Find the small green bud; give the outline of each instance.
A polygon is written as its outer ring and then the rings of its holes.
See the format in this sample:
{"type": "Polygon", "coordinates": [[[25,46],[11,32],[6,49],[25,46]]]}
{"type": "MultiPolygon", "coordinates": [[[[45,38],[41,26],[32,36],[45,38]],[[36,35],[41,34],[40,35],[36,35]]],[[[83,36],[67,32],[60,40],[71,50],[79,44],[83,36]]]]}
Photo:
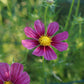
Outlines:
{"type": "Polygon", "coordinates": [[[79,17],[77,18],[78,22],[83,22],[83,18],[81,17],[79,17]]]}
{"type": "Polygon", "coordinates": [[[47,2],[50,6],[51,5],[54,3],[54,0],[47,0],[47,2]]]}
{"type": "Polygon", "coordinates": [[[75,20],[76,22],[81,23],[84,21],[84,18],[83,18],[79,16],[80,17],[76,17],[75,20]]]}

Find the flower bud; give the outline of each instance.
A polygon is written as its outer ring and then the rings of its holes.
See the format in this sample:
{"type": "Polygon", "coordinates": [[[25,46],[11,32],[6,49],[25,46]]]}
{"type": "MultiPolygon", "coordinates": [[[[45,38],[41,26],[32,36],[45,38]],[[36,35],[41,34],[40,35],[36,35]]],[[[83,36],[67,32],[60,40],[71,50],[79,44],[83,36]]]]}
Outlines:
{"type": "Polygon", "coordinates": [[[47,0],[47,3],[51,5],[54,3],[54,0],[47,0]]]}

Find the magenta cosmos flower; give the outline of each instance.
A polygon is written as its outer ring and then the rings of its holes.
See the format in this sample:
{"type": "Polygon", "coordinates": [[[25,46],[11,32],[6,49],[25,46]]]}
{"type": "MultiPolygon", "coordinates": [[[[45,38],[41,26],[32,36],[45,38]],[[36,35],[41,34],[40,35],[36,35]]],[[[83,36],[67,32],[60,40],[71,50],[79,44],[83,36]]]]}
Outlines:
{"type": "Polygon", "coordinates": [[[30,78],[28,74],[26,73],[28,72],[23,72],[23,65],[18,63],[14,63],[10,66],[6,63],[0,63],[0,84],[29,84],[30,82],[30,78]]]}
{"type": "Polygon", "coordinates": [[[56,35],[53,37],[52,37],[59,29],[59,24],[57,22],[53,22],[48,25],[47,34],[45,34],[45,29],[44,25],[40,20],[36,20],[34,24],[35,31],[34,29],[33,31],[33,29],[29,27],[25,27],[24,31],[27,37],[31,38],[33,39],[29,39],[23,40],[22,41],[23,46],[27,48],[28,49],[32,49],[37,46],[37,47],[33,52],[32,54],[38,56],[45,56],[43,57],[47,60],[53,60],[57,58],[57,56],[53,50],[50,46],[50,45],[56,48],[57,50],[62,51],[67,50],[68,46],[69,45],[65,42],[60,42],[68,38],[68,32],[65,31],[56,35]]]}

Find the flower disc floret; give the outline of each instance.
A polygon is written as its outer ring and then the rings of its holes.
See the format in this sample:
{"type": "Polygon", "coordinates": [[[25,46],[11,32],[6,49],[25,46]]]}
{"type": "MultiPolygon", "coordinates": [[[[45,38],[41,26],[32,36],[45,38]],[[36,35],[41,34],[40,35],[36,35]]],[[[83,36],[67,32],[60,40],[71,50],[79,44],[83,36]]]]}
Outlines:
{"type": "Polygon", "coordinates": [[[10,81],[5,81],[4,84],[14,84],[10,81]]]}
{"type": "Polygon", "coordinates": [[[52,41],[51,42],[51,38],[47,36],[41,36],[39,39],[39,41],[40,45],[45,46],[50,46],[52,41]]]}

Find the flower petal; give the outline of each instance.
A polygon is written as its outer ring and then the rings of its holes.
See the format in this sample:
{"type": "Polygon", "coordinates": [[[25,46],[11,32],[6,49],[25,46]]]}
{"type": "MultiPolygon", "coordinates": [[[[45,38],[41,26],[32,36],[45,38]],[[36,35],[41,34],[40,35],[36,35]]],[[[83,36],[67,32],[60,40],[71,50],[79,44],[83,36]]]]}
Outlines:
{"type": "Polygon", "coordinates": [[[31,49],[37,46],[38,44],[39,46],[39,42],[33,39],[25,39],[27,40],[22,40],[22,45],[28,49],[31,49]]]}
{"type": "Polygon", "coordinates": [[[23,72],[18,78],[15,83],[16,84],[29,84],[30,82],[30,78],[28,74],[26,73],[28,72],[23,72]]]}
{"type": "Polygon", "coordinates": [[[37,47],[35,50],[34,50],[32,54],[38,56],[43,56],[44,52],[44,47],[42,46],[37,47]]]}
{"type": "Polygon", "coordinates": [[[36,31],[41,37],[42,34],[43,36],[45,32],[45,28],[44,25],[40,20],[36,20],[34,24],[34,27],[36,31]]]}
{"type": "Polygon", "coordinates": [[[10,79],[9,72],[9,65],[6,63],[0,63],[0,80],[5,81],[9,80],[10,79]]]}
{"type": "Polygon", "coordinates": [[[62,51],[67,50],[68,46],[69,45],[65,42],[52,42],[51,45],[60,51],[62,51]]]}
{"type": "Polygon", "coordinates": [[[47,35],[50,36],[51,36],[56,33],[59,29],[59,24],[57,22],[53,22],[48,25],[47,35]]]}
{"type": "Polygon", "coordinates": [[[3,84],[3,81],[0,80],[0,84],[3,84]]]}
{"type": "Polygon", "coordinates": [[[23,65],[18,63],[13,63],[11,66],[11,70],[10,68],[11,72],[10,70],[11,81],[15,84],[15,82],[18,78],[23,72],[23,65]]]}
{"type": "Polygon", "coordinates": [[[62,41],[67,39],[68,37],[68,32],[65,31],[56,35],[52,38],[52,41],[56,42],[57,41],[62,41]]]}
{"type": "Polygon", "coordinates": [[[44,49],[44,58],[47,60],[55,60],[57,57],[56,53],[53,51],[53,49],[48,46],[47,45],[44,49]]]}
{"type": "Polygon", "coordinates": [[[34,38],[34,39],[38,39],[39,37],[39,36],[33,29],[29,27],[26,27],[25,26],[24,31],[27,37],[34,38]]]}

